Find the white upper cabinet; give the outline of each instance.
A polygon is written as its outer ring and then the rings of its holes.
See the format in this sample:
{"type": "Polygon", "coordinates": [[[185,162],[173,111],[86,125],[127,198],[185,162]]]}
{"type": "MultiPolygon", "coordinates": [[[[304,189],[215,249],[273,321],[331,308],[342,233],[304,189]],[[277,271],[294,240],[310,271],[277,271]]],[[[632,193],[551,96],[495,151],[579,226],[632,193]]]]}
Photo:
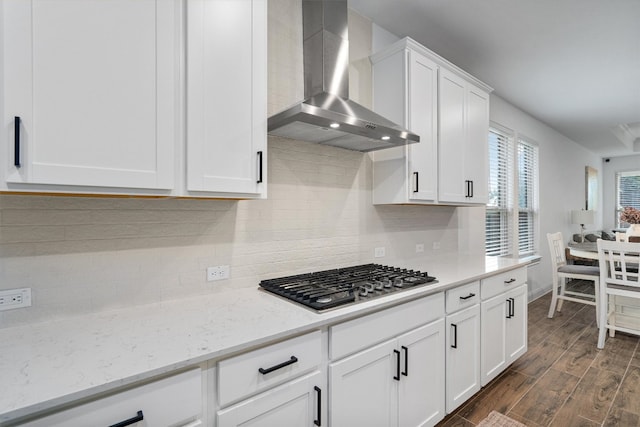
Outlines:
{"type": "Polygon", "coordinates": [[[405,48],[374,59],[374,107],[375,111],[409,129],[420,136],[420,143],[374,152],[374,190],[373,195],[375,204],[402,203],[432,203],[436,201],[437,193],[437,79],[438,65],[417,51],[405,48]]]}
{"type": "Polygon", "coordinates": [[[487,180],[488,154],[489,106],[489,93],[470,83],[458,75],[441,68],[439,81],[440,95],[439,193],[438,200],[447,203],[468,204],[485,204],[488,200],[488,185],[487,180]]]}
{"type": "Polygon", "coordinates": [[[0,191],[9,191],[237,198],[266,198],[267,142],[267,4],[265,0],[7,0],[3,4],[0,32],[3,38],[0,82],[4,95],[0,103],[4,131],[0,137],[0,191]]]}
{"type": "Polygon", "coordinates": [[[22,184],[35,184],[171,190],[174,186],[174,144],[176,136],[177,75],[176,54],[179,21],[177,3],[169,0],[31,0],[6,0],[3,5],[2,30],[4,41],[3,112],[4,144],[2,187],[20,190],[25,188],[22,184]]]}
{"type": "Polygon", "coordinates": [[[267,155],[266,151],[267,131],[267,70],[266,46],[267,40],[267,6],[265,0],[189,0],[187,6],[187,191],[193,192],[236,193],[241,196],[252,197],[266,196],[267,155]]]}
{"type": "Polygon", "coordinates": [[[483,204],[487,202],[487,174],[488,160],[487,143],[489,123],[489,87],[409,38],[404,38],[383,51],[372,56],[373,74],[374,110],[419,135],[421,142],[403,147],[373,152],[373,204],[391,204],[395,203],[432,204],[436,203],[460,205],[483,204]]]}

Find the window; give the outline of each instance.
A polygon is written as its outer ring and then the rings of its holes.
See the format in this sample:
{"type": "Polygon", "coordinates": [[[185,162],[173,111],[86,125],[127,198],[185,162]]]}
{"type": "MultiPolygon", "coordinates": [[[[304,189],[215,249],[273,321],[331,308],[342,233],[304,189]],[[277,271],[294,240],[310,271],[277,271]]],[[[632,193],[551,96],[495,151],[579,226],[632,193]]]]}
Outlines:
{"type": "Polygon", "coordinates": [[[628,227],[628,224],[620,221],[620,214],[624,207],[632,207],[640,210],[640,171],[632,171],[630,172],[618,172],[616,175],[616,192],[617,196],[616,223],[618,228],[628,227]]]}
{"type": "Polygon", "coordinates": [[[536,230],[537,204],[538,197],[537,193],[538,183],[537,172],[538,174],[538,147],[522,138],[519,138],[518,143],[518,242],[518,253],[520,256],[534,254],[536,247],[536,240],[535,242],[536,230]]]}
{"type": "Polygon", "coordinates": [[[513,137],[506,132],[491,128],[489,134],[489,199],[486,209],[486,255],[501,256],[510,254],[512,230],[510,222],[510,207],[512,203],[512,164],[510,160],[513,155],[513,137]]]}
{"type": "Polygon", "coordinates": [[[486,232],[486,254],[490,256],[502,256],[515,254],[525,256],[535,253],[537,246],[536,236],[537,222],[538,178],[538,146],[525,138],[493,124],[489,133],[489,201],[486,208],[485,228],[486,232]]]}

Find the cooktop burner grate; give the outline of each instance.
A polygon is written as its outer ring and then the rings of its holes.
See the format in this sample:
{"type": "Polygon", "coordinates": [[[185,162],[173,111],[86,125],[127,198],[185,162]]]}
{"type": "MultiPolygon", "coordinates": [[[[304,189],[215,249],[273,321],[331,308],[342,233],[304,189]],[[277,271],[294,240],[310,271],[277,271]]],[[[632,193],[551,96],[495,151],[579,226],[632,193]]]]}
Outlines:
{"type": "Polygon", "coordinates": [[[356,266],[265,280],[260,282],[260,286],[265,290],[319,311],[363,301],[382,296],[405,289],[411,288],[429,283],[437,283],[436,278],[419,271],[397,268],[375,264],[367,264],[356,266]]]}

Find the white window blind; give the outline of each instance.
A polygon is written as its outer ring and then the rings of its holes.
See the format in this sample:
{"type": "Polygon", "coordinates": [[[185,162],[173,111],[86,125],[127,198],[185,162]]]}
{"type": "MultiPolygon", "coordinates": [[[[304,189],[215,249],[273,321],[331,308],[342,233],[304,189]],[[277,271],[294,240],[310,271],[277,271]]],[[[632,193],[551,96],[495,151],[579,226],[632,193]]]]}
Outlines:
{"type": "Polygon", "coordinates": [[[501,256],[510,255],[512,230],[510,218],[510,207],[512,203],[512,175],[513,137],[506,132],[491,127],[489,134],[489,171],[488,188],[489,199],[486,209],[485,229],[486,235],[485,246],[486,254],[490,256],[501,256]]]}
{"type": "Polygon", "coordinates": [[[640,171],[631,171],[627,172],[618,172],[616,175],[616,186],[617,200],[616,221],[617,227],[628,227],[628,223],[620,221],[620,214],[624,207],[632,207],[636,209],[640,209],[640,171]]]}
{"type": "Polygon", "coordinates": [[[518,248],[519,256],[534,254],[536,245],[535,237],[536,233],[537,201],[538,175],[538,147],[522,138],[518,138],[517,159],[518,173],[518,248]]]}

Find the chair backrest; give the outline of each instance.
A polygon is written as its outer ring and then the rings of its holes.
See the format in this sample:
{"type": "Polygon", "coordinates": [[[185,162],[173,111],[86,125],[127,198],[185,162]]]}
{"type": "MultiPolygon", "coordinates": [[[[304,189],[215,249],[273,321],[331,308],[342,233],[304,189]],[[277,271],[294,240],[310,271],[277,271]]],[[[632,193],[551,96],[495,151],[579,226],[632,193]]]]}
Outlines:
{"type": "Polygon", "coordinates": [[[635,287],[640,288],[639,276],[638,269],[640,265],[640,244],[631,242],[609,241],[598,239],[597,243],[600,269],[601,275],[601,282],[610,284],[635,287]]]}
{"type": "Polygon", "coordinates": [[[550,252],[551,261],[552,263],[553,271],[557,271],[557,268],[566,265],[566,258],[565,247],[563,237],[561,232],[554,233],[548,233],[547,236],[550,252]]]}

